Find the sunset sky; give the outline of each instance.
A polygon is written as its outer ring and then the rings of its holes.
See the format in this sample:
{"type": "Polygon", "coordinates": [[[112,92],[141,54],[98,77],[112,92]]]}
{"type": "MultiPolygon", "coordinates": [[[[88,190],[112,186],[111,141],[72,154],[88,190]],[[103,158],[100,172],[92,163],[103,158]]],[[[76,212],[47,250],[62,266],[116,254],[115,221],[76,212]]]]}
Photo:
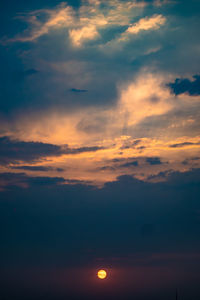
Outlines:
{"type": "Polygon", "coordinates": [[[55,0],[2,0],[0,6],[1,27],[0,35],[0,221],[2,230],[0,236],[0,282],[4,286],[1,290],[3,300],[22,299],[116,299],[161,300],[176,299],[176,288],[182,300],[200,298],[200,63],[200,0],[70,0],[66,2],[55,0]],[[108,276],[103,280],[99,280],[96,275],[99,269],[105,269],[108,276]]]}

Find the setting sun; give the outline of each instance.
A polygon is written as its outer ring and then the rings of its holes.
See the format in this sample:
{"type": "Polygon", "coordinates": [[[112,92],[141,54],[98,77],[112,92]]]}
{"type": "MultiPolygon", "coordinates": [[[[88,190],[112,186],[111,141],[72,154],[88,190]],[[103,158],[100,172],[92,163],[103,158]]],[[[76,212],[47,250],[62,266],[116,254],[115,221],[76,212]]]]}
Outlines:
{"type": "Polygon", "coordinates": [[[98,278],[101,279],[105,279],[107,276],[107,272],[104,270],[99,270],[97,274],[98,278]]]}

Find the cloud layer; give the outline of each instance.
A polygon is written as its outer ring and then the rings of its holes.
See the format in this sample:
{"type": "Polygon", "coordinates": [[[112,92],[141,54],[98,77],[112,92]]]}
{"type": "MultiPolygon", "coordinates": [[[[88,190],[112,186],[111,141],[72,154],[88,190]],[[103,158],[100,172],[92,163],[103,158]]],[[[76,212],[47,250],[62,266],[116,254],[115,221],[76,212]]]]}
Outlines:
{"type": "MultiPolygon", "coordinates": [[[[101,186],[109,181],[115,181],[120,175],[129,175],[143,180],[152,181],[166,180],[167,175],[174,171],[184,172],[199,167],[198,155],[199,147],[199,107],[200,103],[198,90],[199,78],[196,66],[198,65],[196,53],[199,48],[196,26],[196,19],[191,13],[190,22],[186,22],[186,13],[177,14],[178,4],[172,1],[127,1],[111,0],[109,1],[96,1],[64,2],[56,5],[42,6],[19,13],[16,21],[24,28],[15,30],[2,39],[2,49],[8,47],[13,61],[9,58],[2,63],[2,96],[1,109],[2,113],[1,124],[1,162],[4,173],[24,171],[28,175],[58,177],[61,169],[64,180],[79,180],[101,186]],[[190,35],[190,42],[184,40],[190,35]],[[19,47],[18,53],[12,53],[19,47]]],[[[180,9],[184,10],[188,5],[184,1],[180,9]]]]}
{"type": "Polygon", "coordinates": [[[129,26],[125,32],[125,33],[138,34],[140,31],[155,30],[165,23],[166,18],[161,15],[154,15],[150,17],[141,18],[138,22],[130,26],[130,21],[136,16],[143,11],[144,8],[149,5],[156,6],[167,3],[155,1],[149,3],[145,1],[130,1],[110,0],[108,1],[82,1],[82,4],[77,11],[71,6],[64,2],[52,10],[48,9],[43,9],[31,12],[31,13],[25,16],[21,16],[21,19],[29,24],[30,28],[26,30],[22,36],[17,36],[8,40],[8,42],[32,42],[54,30],[65,29],[68,34],[72,44],[75,47],[79,47],[88,41],[100,38],[100,31],[105,28],[115,26],[129,26]]]}

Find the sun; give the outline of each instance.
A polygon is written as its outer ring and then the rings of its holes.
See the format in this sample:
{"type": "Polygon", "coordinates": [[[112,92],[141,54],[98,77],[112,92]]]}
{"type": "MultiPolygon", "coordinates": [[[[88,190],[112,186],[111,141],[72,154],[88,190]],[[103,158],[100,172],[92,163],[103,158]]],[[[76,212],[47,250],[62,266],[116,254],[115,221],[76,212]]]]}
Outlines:
{"type": "Polygon", "coordinates": [[[107,276],[107,272],[104,270],[102,269],[98,271],[97,275],[99,279],[105,279],[107,276]]]}

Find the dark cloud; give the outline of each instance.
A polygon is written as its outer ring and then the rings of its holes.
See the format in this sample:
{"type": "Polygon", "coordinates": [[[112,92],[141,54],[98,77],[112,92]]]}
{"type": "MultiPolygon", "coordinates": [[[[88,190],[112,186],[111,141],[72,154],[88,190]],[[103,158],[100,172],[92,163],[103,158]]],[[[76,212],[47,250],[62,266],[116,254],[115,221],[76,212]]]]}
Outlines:
{"type": "Polygon", "coordinates": [[[43,187],[47,188],[51,188],[58,185],[68,184],[71,185],[80,185],[78,184],[85,185],[89,185],[89,182],[77,180],[65,179],[62,177],[37,176],[29,176],[25,173],[16,173],[8,172],[6,173],[0,173],[0,192],[2,192],[2,190],[12,190],[16,188],[26,188],[24,189],[31,188],[35,189],[34,188],[42,186],[43,187]]]}
{"type": "Polygon", "coordinates": [[[186,93],[192,96],[195,96],[200,95],[200,75],[195,75],[193,76],[194,80],[192,81],[186,78],[181,79],[177,78],[174,83],[169,83],[168,85],[171,89],[174,94],[177,95],[181,94],[186,93]]]}
{"type": "Polygon", "coordinates": [[[134,161],[136,160],[129,162],[128,162],[124,164],[123,164],[119,167],[123,167],[128,168],[133,166],[136,167],[138,166],[138,161],[134,161]]]}
{"type": "Polygon", "coordinates": [[[90,146],[92,147],[88,147],[72,148],[68,148],[63,151],[63,154],[76,154],[86,152],[96,152],[96,151],[105,149],[104,147],[94,146],[90,146]]]}
{"type": "Polygon", "coordinates": [[[73,88],[68,91],[70,91],[76,93],[84,93],[89,91],[85,89],[79,89],[73,88]]]}
{"type": "Polygon", "coordinates": [[[107,170],[112,171],[116,170],[116,168],[111,166],[104,166],[98,169],[101,170],[107,170]]]}
{"type": "Polygon", "coordinates": [[[15,166],[11,168],[13,169],[20,170],[35,171],[43,171],[41,172],[52,171],[62,172],[65,170],[61,168],[46,167],[44,166],[15,166]]]}
{"type": "Polygon", "coordinates": [[[179,143],[170,145],[169,147],[174,148],[181,148],[187,146],[196,145],[200,145],[200,142],[195,143],[191,142],[182,142],[184,143],[179,143]]]}
{"type": "Polygon", "coordinates": [[[200,160],[200,157],[194,157],[190,159],[192,160],[196,161],[194,160],[200,160]]]}
{"type": "Polygon", "coordinates": [[[141,146],[136,148],[139,150],[142,150],[146,148],[145,146],[141,146]]]}
{"type": "Polygon", "coordinates": [[[137,146],[140,142],[141,143],[142,140],[138,139],[136,140],[132,143],[133,146],[137,146]]]}
{"type": "MultiPolygon", "coordinates": [[[[159,157],[138,157],[138,156],[136,157],[118,158],[117,158],[110,160],[107,161],[109,167],[113,167],[114,169],[119,168],[125,168],[141,166],[145,165],[147,163],[150,165],[160,165],[164,163],[166,164],[168,163],[167,161],[163,162],[161,160],[159,157]]],[[[107,166],[106,167],[107,169],[107,166]]]]}
{"type": "Polygon", "coordinates": [[[0,173],[0,187],[3,188],[10,189],[14,187],[21,187],[25,188],[37,186],[46,186],[44,187],[53,186],[59,184],[63,184],[66,182],[64,178],[58,177],[29,177],[24,173],[0,173]]]}
{"type": "Polygon", "coordinates": [[[148,157],[147,159],[146,157],[146,162],[151,165],[159,165],[163,163],[161,162],[159,157],[148,157]]]}
{"type": "Polygon", "coordinates": [[[136,148],[137,145],[141,143],[141,140],[139,139],[135,140],[134,142],[130,143],[128,142],[123,145],[120,149],[127,149],[134,148],[132,149],[136,148]]]}
{"type": "Polygon", "coordinates": [[[51,144],[36,142],[26,142],[22,141],[12,140],[8,137],[0,137],[0,163],[3,164],[15,163],[21,161],[29,162],[33,162],[49,156],[59,156],[63,154],[76,154],[86,152],[95,152],[105,148],[96,146],[90,147],[70,148],[66,145],[62,146],[59,146],[51,144]]]}
{"type": "Polygon", "coordinates": [[[150,182],[156,180],[166,181],[166,180],[170,175],[171,174],[173,173],[173,170],[168,170],[166,171],[162,171],[155,175],[152,175],[148,176],[148,179],[150,182]]]}
{"type": "Polygon", "coordinates": [[[100,168],[98,169],[101,170],[108,170],[112,171],[122,168],[127,168],[136,167],[140,164],[139,163],[138,161],[134,159],[135,160],[125,159],[114,159],[110,162],[115,164],[113,165],[107,166],[107,165],[100,168]],[[122,162],[123,162],[123,164],[118,164],[122,162]]]}
{"type": "Polygon", "coordinates": [[[7,137],[1,137],[0,140],[0,163],[3,164],[14,163],[18,161],[25,161],[29,162],[34,161],[47,156],[61,155],[62,151],[60,147],[55,145],[42,143],[38,142],[28,142],[13,140],[7,137]]]}

